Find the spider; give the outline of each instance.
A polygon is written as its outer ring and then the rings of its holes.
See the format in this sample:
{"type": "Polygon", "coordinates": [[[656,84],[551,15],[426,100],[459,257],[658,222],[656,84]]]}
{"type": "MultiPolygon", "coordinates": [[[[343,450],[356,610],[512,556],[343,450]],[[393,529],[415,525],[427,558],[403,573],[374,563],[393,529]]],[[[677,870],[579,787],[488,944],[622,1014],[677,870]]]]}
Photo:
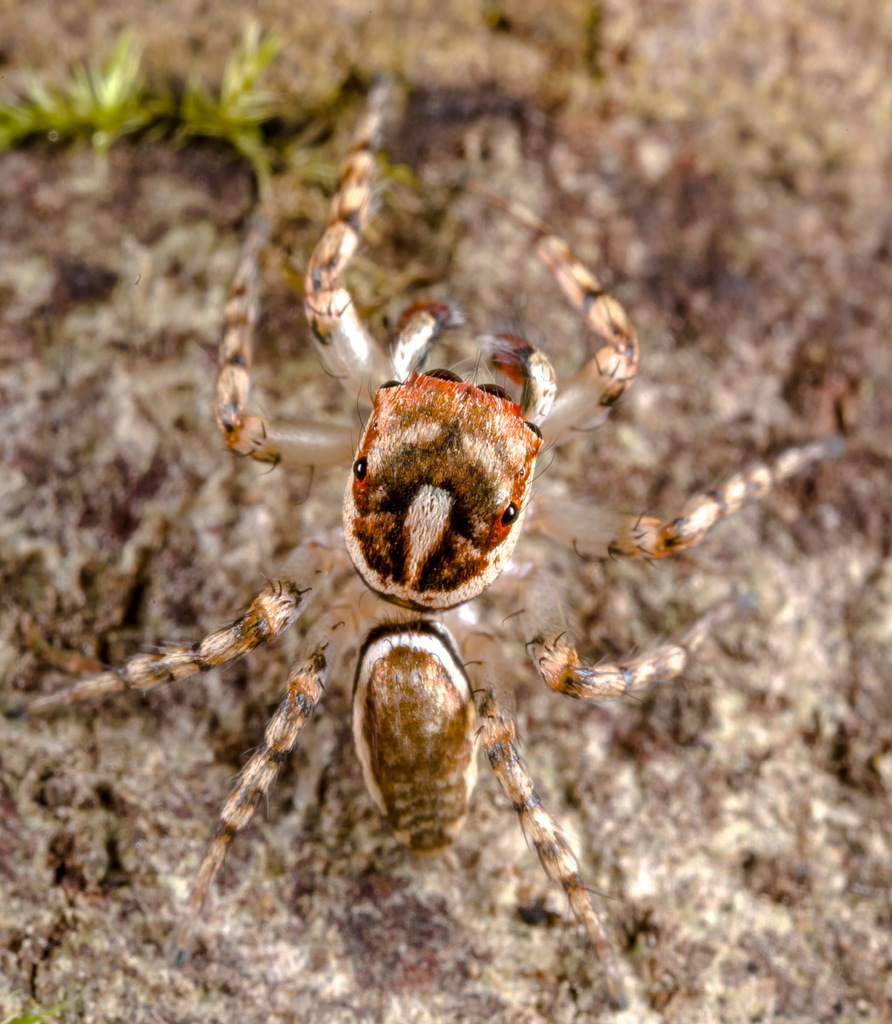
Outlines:
{"type": "MultiPolygon", "coordinates": [[[[835,448],[831,440],[788,450],[773,462],[750,465],[709,492],[693,497],[673,519],[608,515],[583,501],[531,492],[538,455],[602,423],[635,377],[639,355],[637,339],[622,307],[532,212],[472,181],[471,188],[518,223],[565,295],[603,345],[558,391],[554,369],[543,350],[512,333],[479,337],[478,350],[515,390],[464,379],[446,368],[424,370],[433,345],[461,319],[453,308],[433,301],[416,302],[403,313],[388,351],[365,328],[341,279],[363,238],[373,206],[377,147],[388,103],[386,85],[373,89],[341,170],[327,225],[308,262],[303,305],[326,370],[340,379],[354,402],[373,396],[357,448],[351,426],[303,422],[284,427],[247,414],[259,257],[267,232],[261,218],[252,221],[227,306],[216,383],[216,421],[231,450],[263,462],[289,461],[310,467],[350,465],[343,506],[343,529],[303,541],[288,574],[271,582],[235,621],[196,642],[173,644],[52,694],[34,697],[15,713],[31,715],[128,689],[145,691],[227,663],[276,638],[300,618],[310,623],[262,744],[247,761],[219,816],[173,944],[175,961],[186,960],[209,887],[235,834],[246,827],[321,698],[328,680],[344,674],[351,643],[359,643],[354,677],[353,734],[367,789],[399,840],[415,851],[432,852],[453,843],[467,815],[481,746],[546,874],[561,886],[603,963],[609,1000],[617,1008],[627,1001],[610,933],[581,876],[578,861],[535,788],[519,748],[502,684],[511,674],[499,637],[466,609],[507,567],[524,524],[589,557],[657,559],[698,543],[715,523],[835,448]]],[[[559,599],[543,574],[518,569],[526,600],[522,614],[510,619],[546,686],[573,699],[595,700],[637,693],[681,674],[708,632],[736,608],[731,599],[709,610],[680,636],[628,661],[584,664],[565,628],[559,599]]]]}

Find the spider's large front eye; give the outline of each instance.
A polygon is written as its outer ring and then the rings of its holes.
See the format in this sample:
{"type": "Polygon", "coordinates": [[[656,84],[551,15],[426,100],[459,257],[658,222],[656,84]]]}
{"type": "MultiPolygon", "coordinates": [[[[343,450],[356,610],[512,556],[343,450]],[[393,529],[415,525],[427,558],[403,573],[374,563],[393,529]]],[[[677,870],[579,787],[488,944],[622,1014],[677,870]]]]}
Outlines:
{"type": "Polygon", "coordinates": [[[368,462],[366,457],[360,457],[355,462],[353,466],[353,476],[359,481],[364,480],[367,474],[368,468],[368,462]]]}
{"type": "Polygon", "coordinates": [[[519,507],[512,501],[506,508],[501,518],[502,525],[507,527],[515,521],[519,513],[519,507]]]}

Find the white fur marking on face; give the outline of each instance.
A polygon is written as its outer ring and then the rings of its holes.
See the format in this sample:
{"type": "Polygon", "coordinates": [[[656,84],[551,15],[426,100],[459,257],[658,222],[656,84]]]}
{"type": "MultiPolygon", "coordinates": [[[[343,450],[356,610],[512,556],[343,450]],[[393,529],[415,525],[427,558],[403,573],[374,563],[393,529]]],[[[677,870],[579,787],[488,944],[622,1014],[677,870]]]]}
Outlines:
{"type": "Polygon", "coordinates": [[[452,495],[446,490],[430,485],[425,485],[419,488],[405,516],[408,555],[407,564],[407,577],[409,581],[417,581],[427,561],[441,541],[448,528],[453,501],[452,495]]]}
{"type": "Polygon", "coordinates": [[[443,431],[443,427],[441,423],[435,420],[424,420],[419,418],[413,422],[401,425],[400,432],[401,445],[432,444],[437,442],[443,431]]]}

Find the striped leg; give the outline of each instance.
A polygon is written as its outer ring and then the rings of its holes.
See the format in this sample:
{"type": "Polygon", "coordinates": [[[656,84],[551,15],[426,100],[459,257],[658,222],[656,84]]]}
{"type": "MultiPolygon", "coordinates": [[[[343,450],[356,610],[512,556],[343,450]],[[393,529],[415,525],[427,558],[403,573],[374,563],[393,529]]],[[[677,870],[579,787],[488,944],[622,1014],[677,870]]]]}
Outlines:
{"type": "Polygon", "coordinates": [[[340,624],[332,622],[330,613],[316,626],[304,645],[304,652],[288,678],[285,695],[267,726],[263,743],[245,765],[234,788],[223,807],[215,833],[208,846],[191,894],[187,913],[177,931],[172,950],[172,960],[179,965],[184,964],[190,955],[195,926],[200,918],[208,889],[221,865],[233,836],[249,824],[259,800],[267,794],[275,781],[288,754],[293,749],[304,726],[312,714],[322,696],[330,662],[327,650],[331,632],[340,624]]]}
{"type": "Polygon", "coordinates": [[[246,417],[244,412],[249,392],[254,330],[258,314],[257,282],[259,271],[259,254],[268,237],[269,229],[264,220],[258,216],[252,220],[244,245],[241,258],[225,309],[223,333],[219,349],[215,393],[215,408],[216,420],[229,448],[240,454],[250,455],[260,461],[278,462],[278,453],[268,444],[263,422],[257,417],[246,417]]]}
{"type": "Polygon", "coordinates": [[[554,495],[537,496],[532,500],[527,520],[528,528],[537,529],[575,550],[584,557],[619,557],[649,559],[661,558],[697,544],[717,522],[741,509],[744,505],[763,498],[783,481],[801,472],[816,460],[839,455],[844,443],[837,436],[801,447],[788,449],[773,461],[754,463],[728,478],[714,490],[691,498],[677,517],[663,521],[655,517],[611,514],[583,502],[554,495]]]}
{"type": "Polygon", "coordinates": [[[614,1008],[622,1008],[627,1002],[613,943],[582,879],[578,862],[555,820],[543,805],[517,746],[515,724],[510,715],[500,706],[492,690],[477,691],[477,700],[482,745],[504,792],[515,808],[525,837],[535,850],[548,877],[563,887],[575,915],[585,928],[605,971],[610,1002],[614,1008]]]}
{"type": "Polygon", "coordinates": [[[374,388],[389,376],[387,359],[360,320],[348,291],[341,284],[341,276],[357,251],[374,205],[375,155],[389,98],[389,90],[385,82],[373,89],[349,151],[341,166],[338,189],[332,201],[328,225],[311,255],[305,277],[304,310],[328,371],[341,380],[354,397],[367,402],[374,388]]]}
{"type": "Polygon", "coordinates": [[[619,663],[603,662],[593,666],[582,662],[567,632],[551,630],[537,633],[527,646],[535,665],[546,684],[554,691],[578,699],[595,700],[640,693],[655,685],[675,680],[688,668],[692,656],[715,626],[731,617],[740,607],[741,602],[735,597],[719,603],[704,614],[677,639],[664,641],[645,654],[619,663]]]}
{"type": "Polygon", "coordinates": [[[538,257],[551,272],[562,291],[592,330],[607,342],[578,373],[562,386],[543,428],[546,444],[559,444],[571,439],[574,431],[590,429],[602,422],[608,408],[617,402],[637,373],[639,354],[637,338],[623,307],[607,293],[594,275],[577,260],[565,242],[551,233],[548,227],[526,208],[491,191],[487,185],[474,178],[467,187],[503,211],[532,235],[538,257]]]}
{"type": "Polygon", "coordinates": [[[284,458],[291,464],[325,466],[349,462],[354,448],[353,432],[350,427],[304,421],[291,422],[286,426],[271,423],[258,416],[244,414],[250,388],[254,332],[258,311],[257,287],[259,254],[268,237],[268,227],[258,215],[252,220],[225,310],[223,334],[219,350],[215,394],[216,421],[229,448],[238,454],[275,465],[284,458]]]}
{"type": "Polygon", "coordinates": [[[274,581],[254,598],[246,612],[229,625],[208,635],[196,644],[177,643],[168,645],[162,653],[138,655],[127,661],[121,668],[107,671],[57,692],[34,698],[22,706],[6,712],[9,717],[33,716],[59,707],[91,700],[127,690],[145,691],[233,661],[257,647],[273,640],[294,622],[306,603],[303,599],[309,590],[300,588],[294,580],[287,578],[274,581]]]}

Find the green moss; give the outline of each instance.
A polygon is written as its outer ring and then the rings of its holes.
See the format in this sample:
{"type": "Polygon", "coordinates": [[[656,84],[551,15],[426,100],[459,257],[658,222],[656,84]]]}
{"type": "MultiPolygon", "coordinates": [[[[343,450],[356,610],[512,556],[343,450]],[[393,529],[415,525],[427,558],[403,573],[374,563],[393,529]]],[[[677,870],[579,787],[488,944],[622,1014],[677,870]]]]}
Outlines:
{"type": "Polygon", "coordinates": [[[0,1024],[42,1024],[56,1016],[66,1007],[66,1003],[60,1003],[44,1012],[40,1012],[21,1015],[15,1015],[5,1018],[0,1024]]]}
{"type": "Polygon", "coordinates": [[[89,142],[102,158],[113,144],[127,134],[151,129],[180,138],[199,137],[213,138],[231,146],[251,163],[261,182],[268,177],[270,163],[261,128],[277,112],[272,95],[257,83],[282,46],[282,39],[275,31],[264,35],[255,24],[246,28],[242,41],[226,63],[221,84],[216,91],[196,77],[190,79],[179,99],[168,86],[148,84],[141,71],[141,50],[128,32],[121,35],[107,64],[76,65],[69,80],[54,88],[33,74],[22,93],[0,101],[0,151],[7,150],[37,137],[89,142]]]}
{"type": "Polygon", "coordinates": [[[276,114],[276,103],[272,93],[257,86],[263,73],[282,48],[283,40],[276,31],[263,36],[256,23],[246,29],[241,45],[227,61],[219,91],[215,94],[197,75],[189,80],[179,108],[180,124],[176,134],[181,138],[200,136],[222,140],[232,146],[251,163],[260,181],[267,181],[270,172],[269,159],[260,127],[276,114]]]}
{"type": "Polygon", "coordinates": [[[71,79],[60,86],[51,87],[35,75],[31,76],[23,95],[11,97],[0,105],[0,150],[9,149],[34,136],[44,135],[53,140],[59,137],[88,140],[100,154],[105,154],[113,143],[122,136],[142,129],[166,114],[170,101],[147,91],[140,69],[140,52],[128,32],[119,38],[111,58],[106,65],[79,65],[73,69],[71,79]]]}

